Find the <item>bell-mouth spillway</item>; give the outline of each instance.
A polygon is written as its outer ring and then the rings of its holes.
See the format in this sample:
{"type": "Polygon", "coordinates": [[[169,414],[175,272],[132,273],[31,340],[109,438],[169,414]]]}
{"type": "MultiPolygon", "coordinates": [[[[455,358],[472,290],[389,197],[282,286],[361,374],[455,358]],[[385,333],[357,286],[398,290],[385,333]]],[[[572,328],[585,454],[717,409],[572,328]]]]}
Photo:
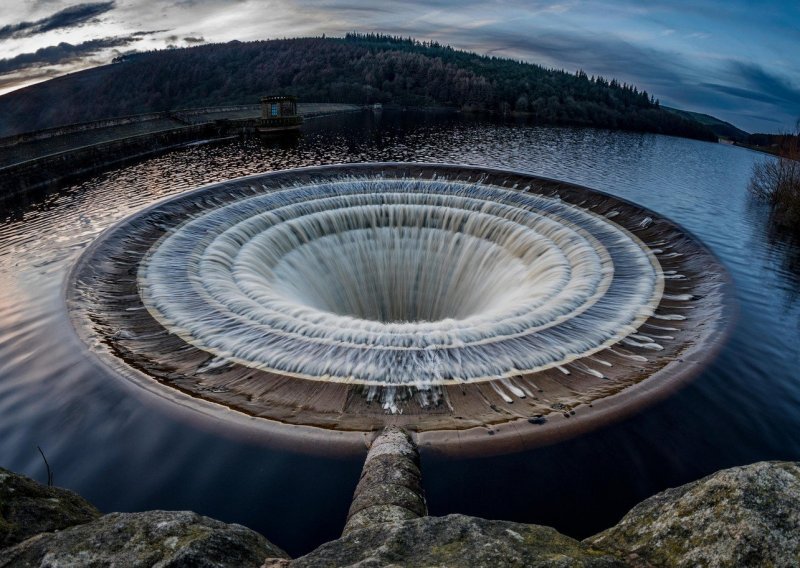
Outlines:
{"type": "Polygon", "coordinates": [[[313,167],[251,176],[196,189],[150,206],[105,231],[81,257],[67,281],[67,301],[74,326],[99,358],[148,389],[169,391],[176,401],[224,417],[245,416],[247,423],[280,436],[308,436],[342,441],[396,423],[415,433],[421,446],[448,452],[505,452],[574,435],[625,415],[663,396],[697,372],[715,354],[729,322],[728,275],[710,251],[676,224],[633,203],[583,187],[521,173],[467,166],[402,163],[376,163],[313,167]]]}

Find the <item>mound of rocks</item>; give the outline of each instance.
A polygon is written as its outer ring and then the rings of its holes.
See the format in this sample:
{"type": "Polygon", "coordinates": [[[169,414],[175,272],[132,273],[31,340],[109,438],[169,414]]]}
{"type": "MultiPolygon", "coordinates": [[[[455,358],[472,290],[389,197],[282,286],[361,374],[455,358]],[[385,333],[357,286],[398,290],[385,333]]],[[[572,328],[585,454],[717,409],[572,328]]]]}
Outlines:
{"type": "MultiPolygon", "coordinates": [[[[617,525],[581,542],[548,527],[456,515],[437,517],[406,515],[357,514],[367,508],[351,511],[351,522],[342,538],[332,541],[295,560],[256,532],[239,525],[223,523],[191,512],[112,513],[102,516],[87,502],[70,491],[46,487],[4,469],[0,472],[0,567],[32,566],[293,567],[354,566],[363,567],[393,566],[580,567],[681,567],[800,566],[800,462],[765,462],[724,470],[692,483],[659,493],[633,508],[617,525]]],[[[362,492],[381,485],[371,472],[384,469],[372,467],[362,477],[362,492]]],[[[388,474],[384,483],[407,487],[406,473],[396,478],[388,474]]]]}

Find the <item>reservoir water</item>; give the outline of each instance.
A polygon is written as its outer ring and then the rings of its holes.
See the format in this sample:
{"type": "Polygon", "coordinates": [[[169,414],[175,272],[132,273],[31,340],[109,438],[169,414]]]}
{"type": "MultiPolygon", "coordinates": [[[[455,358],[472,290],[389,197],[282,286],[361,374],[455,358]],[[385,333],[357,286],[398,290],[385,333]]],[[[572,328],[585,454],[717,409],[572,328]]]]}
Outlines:
{"type": "Polygon", "coordinates": [[[753,164],[763,156],[740,148],[656,135],[498,123],[455,115],[388,112],[331,116],[308,121],[299,139],[267,142],[251,139],[197,144],[97,175],[0,213],[0,465],[45,481],[46,473],[36,446],[41,446],[54,470],[56,484],[77,490],[104,511],[187,509],[256,529],[294,556],[340,534],[363,459],[277,446],[254,431],[232,428],[148,392],[114,375],[85,355],[66,314],[63,289],[66,276],[79,255],[105,228],[158,200],[205,184],[254,173],[311,165],[372,161],[448,162],[508,168],[585,185],[632,201],[682,224],[714,252],[733,276],[738,315],[728,342],[707,369],[680,392],[628,419],[562,443],[514,454],[470,459],[443,458],[423,451],[423,479],[432,515],[459,513],[549,525],[579,539],[607,527],[640,500],[660,490],[690,481],[724,467],[771,459],[800,460],[800,244],[770,229],[768,208],[749,199],[746,188],[753,164]]]}

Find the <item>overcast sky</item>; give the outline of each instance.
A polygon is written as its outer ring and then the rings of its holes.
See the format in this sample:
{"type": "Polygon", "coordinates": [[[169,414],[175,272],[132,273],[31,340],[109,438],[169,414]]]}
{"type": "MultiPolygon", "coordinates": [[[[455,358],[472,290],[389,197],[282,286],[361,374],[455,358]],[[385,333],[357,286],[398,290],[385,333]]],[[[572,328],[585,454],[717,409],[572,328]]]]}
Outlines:
{"type": "Polygon", "coordinates": [[[147,0],[113,0],[79,3],[62,0],[0,0],[0,93],[78,69],[104,64],[116,55],[127,51],[191,46],[201,43],[321,35],[342,35],[349,31],[374,31],[439,41],[457,48],[533,62],[570,71],[581,68],[588,72],[631,82],[655,95],[663,104],[712,114],[749,131],[780,131],[789,129],[800,114],[800,1],[697,0],[689,1],[601,0],[597,1],[495,0],[413,0],[402,2],[381,2],[374,0],[181,0],[162,2],[147,0]]]}

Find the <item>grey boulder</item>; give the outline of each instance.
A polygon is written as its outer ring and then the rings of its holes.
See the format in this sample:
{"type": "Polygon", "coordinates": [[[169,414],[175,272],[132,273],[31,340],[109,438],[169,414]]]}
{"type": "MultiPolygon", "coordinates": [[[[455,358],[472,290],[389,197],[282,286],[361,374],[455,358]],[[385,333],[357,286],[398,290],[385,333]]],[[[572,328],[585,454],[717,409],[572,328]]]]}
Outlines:
{"type": "Polygon", "coordinates": [[[697,481],[658,494],[644,501],[629,511],[617,525],[584,542],[617,554],[632,566],[709,567],[800,567],[800,464],[789,462],[760,462],[750,465],[723,470],[697,481]]]}
{"type": "Polygon", "coordinates": [[[44,486],[25,476],[0,468],[0,549],[11,546],[39,533],[64,529],[75,525],[89,522],[100,516],[98,510],[82,497],[71,491],[61,488],[44,486]]]}
{"type": "Polygon", "coordinates": [[[324,544],[312,552],[289,563],[292,568],[335,567],[357,566],[363,568],[395,566],[412,567],[470,567],[474,568],[531,567],[615,567],[624,565],[612,556],[557,532],[553,528],[503,521],[493,521],[461,515],[451,515],[443,517],[425,517],[394,523],[385,523],[352,531],[338,540],[324,544]]]}
{"type": "Polygon", "coordinates": [[[56,566],[61,567],[163,567],[260,567],[268,557],[288,559],[288,555],[259,534],[241,525],[227,524],[189,511],[150,511],[141,513],[112,513],[86,524],[75,526],[59,532],[40,534],[10,548],[0,551],[0,567],[56,566]]]}

